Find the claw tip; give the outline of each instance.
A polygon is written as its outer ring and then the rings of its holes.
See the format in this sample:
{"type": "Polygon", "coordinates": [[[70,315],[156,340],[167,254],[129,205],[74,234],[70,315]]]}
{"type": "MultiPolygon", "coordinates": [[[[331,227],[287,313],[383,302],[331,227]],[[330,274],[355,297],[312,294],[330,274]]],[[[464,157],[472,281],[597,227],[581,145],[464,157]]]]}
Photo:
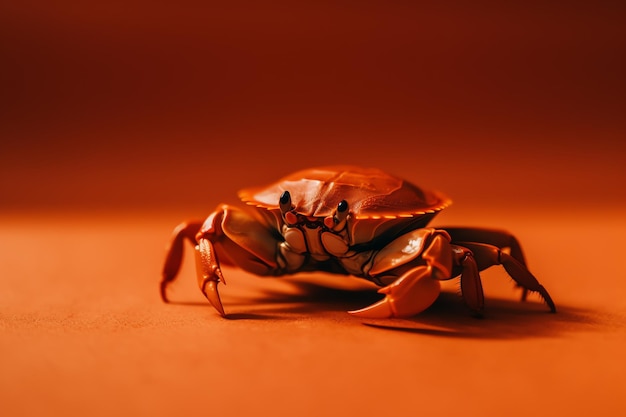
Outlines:
{"type": "Polygon", "coordinates": [[[387,318],[394,317],[395,315],[391,307],[391,304],[387,298],[384,298],[376,303],[364,308],[357,310],[349,311],[348,313],[355,316],[363,318],[369,318],[373,319],[380,318],[387,318]]]}
{"type": "Polygon", "coordinates": [[[208,281],[204,288],[203,287],[203,292],[210,303],[218,312],[222,317],[227,317],[223,307],[217,287],[218,281],[208,281]]]}

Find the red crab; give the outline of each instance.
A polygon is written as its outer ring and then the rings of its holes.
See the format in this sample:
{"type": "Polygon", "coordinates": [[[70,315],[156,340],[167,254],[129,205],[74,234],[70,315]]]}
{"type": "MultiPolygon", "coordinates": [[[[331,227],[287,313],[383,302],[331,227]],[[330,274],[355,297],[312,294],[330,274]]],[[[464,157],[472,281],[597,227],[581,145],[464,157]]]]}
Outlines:
{"type": "Polygon", "coordinates": [[[484,299],[479,271],[494,265],[502,265],[523,291],[522,300],[530,290],[538,292],[553,313],[557,310],[547,291],[527,269],[520,245],[515,237],[504,231],[475,228],[453,227],[434,228],[426,226],[434,216],[450,204],[450,200],[438,193],[426,191],[406,181],[379,170],[347,166],[336,166],[308,169],[294,173],[267,187],[241,190],[239,194],[242,201],[256,209],[250,212],[228,205],[221,205],[203,222],[186,222],[176,227],[167,255],[160,287],[162,299],[167,302],[166,288],[176,278],[182,260],[184,239],[189,240],[195,247],[199,288],[222,317],[225,313],[218,291],[218,282],[224,282],[220,264],[237,266],[249,272],[264,276],[278,276],[306,271],[322,271],[337,274],[349,274],[374,282],[385,297],[375,304],[349,313],[366,318],[408,317],[417,314],[430,306],[440,294],[440,281],[460,276],[461,293],[469,309],[477,315],[483,314],[484,299]]]}

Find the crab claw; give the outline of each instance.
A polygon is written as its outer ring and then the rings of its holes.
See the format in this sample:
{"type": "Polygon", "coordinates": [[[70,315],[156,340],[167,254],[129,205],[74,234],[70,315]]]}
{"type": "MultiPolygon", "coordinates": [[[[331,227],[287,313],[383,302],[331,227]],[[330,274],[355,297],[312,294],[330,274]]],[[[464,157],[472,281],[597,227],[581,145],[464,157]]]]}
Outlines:
{"type": "Polygon", "coordinates": [[[372,319],[381,318],[386,318],[397,317],[392,306],[393,302],[388,296],[379,301],[367,307],[358,310],[348,311],[352,315],[363,318],[374,318],[372,319]]]}
{"type": "Polygon", "coordinates": [[[208,281],[204,286],[202,290],[203,293],[206,297],[212,306],[219,312],[222,317],[226,316],[220,297],[217,287],[218,283],[217,281],[208,281]]]}
{"type": "Polygon", "coordinates": [[[440,292],[440,284],[438,280],[432,278],[430,273],[430,268],[424,266],[420,266],[408,272],[388,286],[382,288],[377,292],[386,294],[383,299],[369,306],[359,310],[349,311],[352,315],[363,318],[378,319],[397,317],[411,317],[421,312],[430,306],[436,299],[440,292]]]}
{"type": "Polygon", "coordinates": [[[225,282],[212,244],[208,239],[201,239],[196,247],[196,252],[197,276],[199,287],[212,306],[224,317],[226,316],[217,287],[219,282],[225,282]]]}

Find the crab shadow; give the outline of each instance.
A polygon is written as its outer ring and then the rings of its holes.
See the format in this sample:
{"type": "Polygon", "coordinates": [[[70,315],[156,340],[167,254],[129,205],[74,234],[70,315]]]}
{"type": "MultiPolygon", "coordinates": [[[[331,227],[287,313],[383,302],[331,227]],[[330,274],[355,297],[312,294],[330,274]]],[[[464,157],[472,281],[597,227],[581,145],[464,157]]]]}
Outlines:
{"type": "Polygon", "coordinates": [[[537,302],[523,302],[513,299],[490,298],[485,301],[485,310],[482,317],[472,316],[460,297],[453,293],[442,293],[436,302],[428,309],[415,317],[407,319],[375,320],[363,321],[365,326],[382,330],[444,337],[484,339],[517,339],[547,337],[557,337],[567,333],[597,330],[601,324],[600,316],[592,311],[570,306],[559,305],[556,315],[550,312],[545,304],[537,302]]]}
{"type": "MultiPolygon", "coordinates": [[[[558,312],[554,314],[550,313],[546,305],[536,301],[521,302],[512,295],[511,299],[493,298],[486,297],[484,315],[480,318],[471,315],[459,294],[444,291],[430,308],[414,317],[406,319],[362,319],[355,317],[363,325],[373,329],[431,336],[461,338],[498,339],[511,339],[545,337],[555,337],[566,333],[597,330],[610,325],[602,320],[600,313],[573,306],[557,305],[558,312]]],[[[373,290],[350,291],[330,288],[308,283],[292,283],[298,290],[296,294],[269,290],[264,290],[250,299],[240,299],[237,305],[258,306],[249,313],[230,313],[227,318],[233,320],[261,320],[288,319],[305,315],[317,315],[326,318],[337,318],[338,313],[347,315],[346,311],[356,310],[380,300],[382,296],[373,290]]]]}

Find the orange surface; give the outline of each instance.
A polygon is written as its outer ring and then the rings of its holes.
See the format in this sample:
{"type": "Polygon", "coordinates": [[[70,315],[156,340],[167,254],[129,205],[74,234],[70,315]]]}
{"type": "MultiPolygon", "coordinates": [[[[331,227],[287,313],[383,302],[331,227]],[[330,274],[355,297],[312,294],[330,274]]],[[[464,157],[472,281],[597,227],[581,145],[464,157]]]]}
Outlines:
{"type": "Polygon", "coordinates": [[[626,282],[620,245],[626,232],[625,104],[623,9],[608,2],[580,5],[488,4],[448,7],[400,2],[373,4],[338,2],[302,4],[236,2],[229,5],[189,5],[173,10],[152,2],[41,4],[23,1],[0,5],[3,89],[0,116],[0,414],[10,416],[53,415],[329,415],[358,416],[418,413],[452,415],[623,415],[626,335],[626,282]],[[320,164],[356,164],[379,167],[428,188],[440,189],[455,201],[434,223],[506,228],[520,238],[532,270],[551,293],[560,311],[552,316],[536,297],[523,304],[501,268],[483,273],[487,304],[485,320],[468,318],[452,281],[432,308],[410,320],[370,321],[353,318],[344,311],[365,306],[377,297],[370,290],[346,291],[359,283],[316,274],[291,280],[259,279],[228,267],[222,298],[230,319],[221,319],[196,289],[192,258],[186,258],[181,277],[172,288],[173,304],[161,304],[157,290],[164,249],[173,227],[184,218],[204,218],[219,202],[235,202],[237,189],[268,183],[294,170],[320,164]],[[343,288],[324,289],[307,281],[343,288]]]}

